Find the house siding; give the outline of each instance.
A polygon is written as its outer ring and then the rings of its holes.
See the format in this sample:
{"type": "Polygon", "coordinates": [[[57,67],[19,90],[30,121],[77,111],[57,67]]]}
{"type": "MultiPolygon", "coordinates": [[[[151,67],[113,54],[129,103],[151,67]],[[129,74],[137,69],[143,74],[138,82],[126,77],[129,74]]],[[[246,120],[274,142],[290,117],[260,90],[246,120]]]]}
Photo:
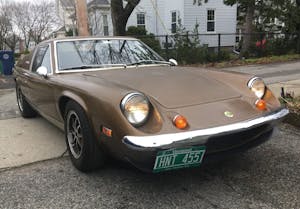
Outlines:
{"type": "MultiPolygon", "coordinates": [[[[129,18],[127,23],[127,27],[132,26],[137,26],[137,14],[140,13],[144,13],[145,15],[145,26],[147,31],[152,33],[156,33],[156,15],[155,11],[151,2],[151,0],[141,0],[141,1],[136,7],[129,18]]],[[[152,1],[155,2],[155,0],[152,1]]]]}
{"type": "Polygon", "coordinates": [[[157,35],[161,35],[170,34],[171,32],[171,13],[172,11],[176,11],[178,12],[181,19],[185,18],[184,17],[184,2],[181,0],[172,0],[172,1],[171,5],[170,2],[165,0],[141,0],[141,1],[134,10],[131,15],[127,23],[127,27],[132,26],[136,26],[137,24],[137,13],[145,13],[145,20],[146,30],[150,33],[156,34],[157,35]],[[159,16],[157,16],[157,12],[158,12],[159,16]],[[156,10],[157,7],[157,11],[156,10]]]}
{"type": "MultiPolygon", "coordinates": [[[[199,34],[208,34],[200,36],[201,44],[206,44],[210,47],[218,47],[218,33],[235,33],[236,30],[237,5],[230,6],[224,5],[223,1],[219,0],[211,0],[207,3],[203,3],[201,6],[193,5],[193,0],[174,0],[170,1],[166,0],[142,0],[132,13],[127,23],[127,27],[137,25],[137,13],[145,13],[145,26],[147,31],[156,35],[162,35],[171,34],[171,12],[176,11],[183,27],[192,33],[197,22],[199,25],[199,34]],[[211,9],[215,10],[215,32],[207,32],[207,9],[211,9]],[[156,14],[155,7],[157,6],[158,16],[156,14]]],[[[221,35],[221,46],[235,46],[235,35],[221,35]]]]}
{"type": "MultiPolygon", "coordinates": [[[[204,3],[200,6],[192,4],[194,3],[190,0],[184,0],[184,14],[185,12],[184,24],[185,28],[189,31],[193,31],[197,22],[199,25],[198,33],[202,34],[217,34],[215,35],[204,35],[200,36],[200,40],[202,44],[208,44],[208,46],[213,47],[218,46],[218,38],[217,33],[224,33],[226,34],[231,33],[236,33],[237,5],[229,6],[223,4],[223,1],[217,0],[211,0],[207,2],[209,3],[204,3]],[[215,11],[215,32],[207,32],[207,10],[214,9],[215,11]]],[[[235,35],[221,35],[221,46],[233,46],[235,43],[235,35]]]]}
{"type": "Polygon", "coordinates": [[[177,12],[177,24],[180,18],[181,23],[183,24],[185,16],[184,11],[184,1],[180,0],[172,0],[172,3],[170,3],[167,1],[165,1],[164,14],[164,18],[165,30],[168,30],[166,31],[162,31],[162,34],[167,34],[165,33],[171,34],[171,25],[172,21],[171,13],[175,11],[177,12]]]}

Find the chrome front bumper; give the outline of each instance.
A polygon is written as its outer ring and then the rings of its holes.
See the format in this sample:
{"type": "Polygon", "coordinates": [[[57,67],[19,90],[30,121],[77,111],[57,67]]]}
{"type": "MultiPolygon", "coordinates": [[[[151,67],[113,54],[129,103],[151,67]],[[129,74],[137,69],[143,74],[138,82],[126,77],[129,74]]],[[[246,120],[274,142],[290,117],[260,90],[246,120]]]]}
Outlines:
{"type": "Polygon", "coordinates": [[[280,111],[261,117],[233,124],[211,128],[185,132],[179,133],[164,134],[160,135],[142,136],[125,136],[123,139],[123,143],[133,148],[142,149],[149,149],[164,148],[176,143],[184,143],[195,144],[193,143],[205,144],[209,138],[213,136],[224,135],[230,133],[246,130],[265,124],[270,123],[274,123],[281,119],[289,113],[289,109],[281,109],[280,111]]]}

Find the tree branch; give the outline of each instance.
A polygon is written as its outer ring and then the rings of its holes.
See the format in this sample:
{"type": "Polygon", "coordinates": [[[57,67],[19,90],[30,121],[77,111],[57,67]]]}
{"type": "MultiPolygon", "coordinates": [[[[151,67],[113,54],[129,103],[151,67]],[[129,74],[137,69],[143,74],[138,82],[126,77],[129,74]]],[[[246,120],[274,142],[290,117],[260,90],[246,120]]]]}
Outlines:
{"type": "Polygon", "coordinates": [[[128,0],[128,2],[124,10],[124,14],[125,18],[126,18],[128,19],[130,15],[136,6],[139,4],[140,0],[128,0]]]}

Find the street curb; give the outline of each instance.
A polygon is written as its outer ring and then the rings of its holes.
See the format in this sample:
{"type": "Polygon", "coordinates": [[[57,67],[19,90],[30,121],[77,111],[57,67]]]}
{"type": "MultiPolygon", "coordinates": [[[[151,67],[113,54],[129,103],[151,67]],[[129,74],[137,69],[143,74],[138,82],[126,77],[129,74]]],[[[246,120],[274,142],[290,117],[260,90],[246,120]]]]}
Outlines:
{"type": "Polygon", "coordinates": [[[0,168],[0,173],[12,170],[12,169],[16,169],[21,168],[32,165],[45,162],[57,160],[65,158],[66,158],[70,157],[68,155],[64,155],[65,153],[65,152],[61,155],[63,156],[60,156],[53,158],[46,159],[42,160],[29,163],[15,166],[8,167],[2,168],[0,168]]]}

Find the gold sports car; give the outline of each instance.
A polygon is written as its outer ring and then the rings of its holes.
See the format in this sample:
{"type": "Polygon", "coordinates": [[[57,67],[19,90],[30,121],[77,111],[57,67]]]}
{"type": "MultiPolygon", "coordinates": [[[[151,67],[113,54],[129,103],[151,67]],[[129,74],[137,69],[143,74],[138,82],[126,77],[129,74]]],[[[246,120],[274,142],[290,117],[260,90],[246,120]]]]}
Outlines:
{"type": "Polygon", "coordinates": [[[228,154],[237,153],[258,145],[270,138],[272,134],[274,126],[288,114],[288,110],[283,107],[267,87],[261,78],[244,74],[221,72],[196,68],[178,66],[175,60],[166,61],[142,42],[134,38],[120,37],[99,38],[95,37],[77,37],[73,38],[48,40],[39,44],[33,52],[19,61],[14,71],[17,99],[20,111],[23,117],[33,117],[39,114],[65,131],[66,142],[73,165],[81,171],[89,171],[104,165],[107,156],[112,156],[118,159],[126,161],[143,170],[153,172],[159,172],[178,168],[195,167],[228,154]]]}

